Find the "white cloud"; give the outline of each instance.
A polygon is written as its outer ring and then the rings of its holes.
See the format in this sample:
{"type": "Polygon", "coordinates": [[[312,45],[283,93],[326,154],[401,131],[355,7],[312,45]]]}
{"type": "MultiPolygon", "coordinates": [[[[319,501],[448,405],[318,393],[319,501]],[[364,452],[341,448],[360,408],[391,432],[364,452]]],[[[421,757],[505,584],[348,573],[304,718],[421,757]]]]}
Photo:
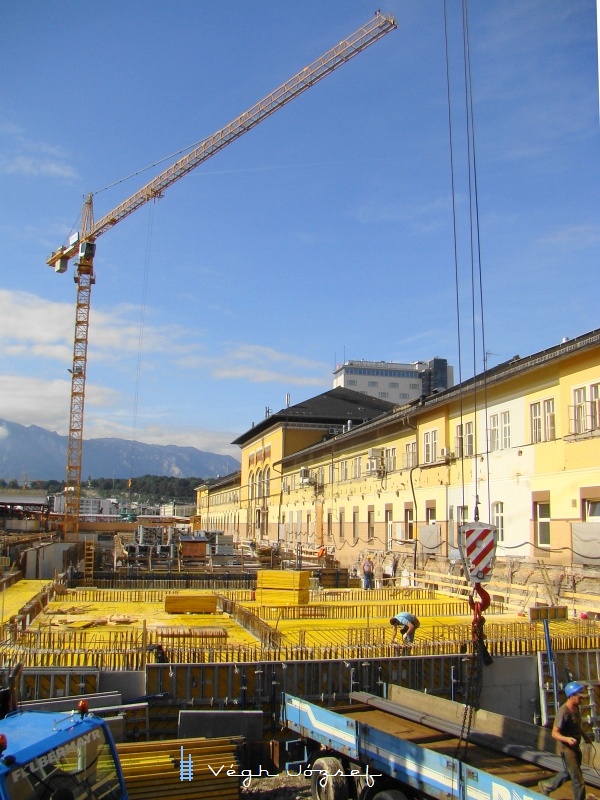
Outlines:
{"type": "Polygon", "coordinates": [[[3,159],[0,163],[2,171],[8,174],[13,174],[24,175],[32,177],[48,177],[73,178],[77,177],[77,173],[75,169],[67,164],[61,162],[30,156],[14,156],[13,158],[3,159]]]}
{"type": "Polygon", "coordinates": [[[0,128],[0,132],[6,140],[0,160],[0,170],[6,174],[24,175],[30,177],[52,177],[64,179],[75,179],[78,174],[76,169],[68,163],[67,156],[61,148],[46,142],[36,141],[28,138],[22,129],[11,123],[5,123],[0,128]]]}
{"type": "MultiPolygon", "coordinates": [[[[383,203],[376,201],[364,204],[352,213],[351,217],[362,224],[377,223],[395,223],[402,222],[410,224],[416,231],[427,232],[437,229],[441,224],[445,225],[448,213],[451,208],[451,199],[439,197],[431,201],[419,204],[410,204],[400,201],[396,203],[383,203]]],[[[457,204],[462,204],[461,197],[457,196],[456,200],[457,204]]]]}
{"type": "Polygon", "coordinates": [[[574,225],[569,227],[557,230],[540,239],[540,243],[565,246],[571,248],[592,246],[600,240],[600,231],[596,225],[574,225]]]}
{"type": "MultiPolygon", "coordinates": [[[[28,292],[4,290],[0,289],[0,340],[2,347],[0,358],[40,358],[61,362],[67,366],[72,361],[74,330],[74,309],[72,303],[54,302],[28,292]]],[[[139,352],[141,346],[145,356],[168,354],[171,359],[179,355],[190,355],[198,351],[199,346],[194,344],[191,332],[177,325],[155,326],[145,324],[142,330],[139,318],[139,309],[130,305],[122,305],[109,312],[90,310],[90,348],[93,352],[94,361],[109,361],[114,365],[121,360],[139,352]]]]}
{"type": "Polygon", "coordinates": [[[300,357],[265,346],[249,344],[239,344],[216,355],[196,357],[192,356],[178,359],[178,364],[189,369],[206,369],[214,379],[243,380],[255,383],[283,383],[291,385],[318,386],[323,385],[323,376],[329,370],[323,362],[300,357]],[[308,372],[313,374],[301,374],[308,372]]]}
{"type": "MultiPolygon", "coordinates": [[[[91,412],[86,418],[84,440],[95,438],[118,438],[143,443],[189,447],[239,458],[239,448],[228,444],[239,435],[239,431],[225,431],[203,430],[190,426],[157,425],[153,422],[139,421],[134,428],[123,412],[119,393],[107,387],[88,384],[86,388],[86,403],[91,412]]],[[[26,426],[33,424],[64,436],[68,435],[70,382],[61,380],[51,381],[12,375],[0,375],[0,418],[26,426]]],[[[0,440],[7,435],[6,429],[0,424],[0,440]]]]}
{"type": "MultiPolygon", "coordinates": [[[[23,425],[35,424],[63,435],[68,434],[71,381],[67,379],[46,380],[39,378],[4,373],[0,378],[0,418],[23,425]]],[[[89,406],[105,409],[111,409],[116,407],[121,397],[119,392],[104,386],[89,383],[86,387],[86,400],[89,406]]]]}

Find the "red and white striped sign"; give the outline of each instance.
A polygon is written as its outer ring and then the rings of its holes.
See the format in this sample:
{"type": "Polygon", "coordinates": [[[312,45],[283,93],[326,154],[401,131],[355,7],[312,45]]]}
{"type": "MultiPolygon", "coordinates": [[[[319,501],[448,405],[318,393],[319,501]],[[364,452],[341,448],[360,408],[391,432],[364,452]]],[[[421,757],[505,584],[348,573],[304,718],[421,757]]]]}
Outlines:
{"type": "Polygon", "coordinates": [[[475,522],[460,526],[458,543],[467,577],[473,583],[489,580],[494,563],[497,538],[497,530],[496,526],[475,522]]]}

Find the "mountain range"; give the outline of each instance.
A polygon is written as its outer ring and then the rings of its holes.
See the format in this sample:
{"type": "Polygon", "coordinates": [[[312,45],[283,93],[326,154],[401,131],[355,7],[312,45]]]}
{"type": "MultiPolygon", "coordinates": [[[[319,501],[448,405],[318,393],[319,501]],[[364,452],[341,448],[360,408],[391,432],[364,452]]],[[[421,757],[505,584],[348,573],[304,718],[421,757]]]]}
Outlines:
{"type": "MultiPolygon", "coordinates": [[[[182,478],[193,477],[212,478],[226,475],[239,469],[239,463],[233,457],[202,451],[192,447],[147,444],[115,438],[84,439],[82,459],[82,478],[124,478],[154,475],[182,478]]],[[[0,419],[0,479],[21,481],[48,480],[64,480],[66,473],[68,437],[34,425],[26,426],[0,419]]]]}

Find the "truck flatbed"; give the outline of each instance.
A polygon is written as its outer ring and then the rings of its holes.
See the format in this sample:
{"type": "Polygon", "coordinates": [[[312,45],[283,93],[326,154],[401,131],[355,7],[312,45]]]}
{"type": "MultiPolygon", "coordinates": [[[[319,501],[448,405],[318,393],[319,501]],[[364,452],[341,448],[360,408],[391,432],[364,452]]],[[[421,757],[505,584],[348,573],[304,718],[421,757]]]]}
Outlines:
{"type": "MultiPolygon", "coordinates": [[[[467,741],[461,735],[464,706],[403,689],[403,703],[391,702],[363,692],[353,693],[351,704],[338,709],[324,708],[289,695],[285,695],[283,717],[286,725],[306,739],[318,744],[326,759],[314,762],[317,768],[335,758],[350,781],[352,768],[364,776],[366,769],[372,775],[379,775],[382,789],[421,793],[427,797],[443,799],[460,798],[479,800],[492,797],[498,800],[531,800],[542,796],[537,784],[561,769],[561,762],[553,750],[539,749],[540,743],[551,748],[546,729],[494,715],[497,719],[489,732],[474,724],[467,741]]],[[[349,793],[363,800],[375,800],[378,788],[365,788],[364,777],[349,793]]],[[[567,782],[551,796],[560,800],[572,800],[571,784],[567,782]]],[[[593,792],[592,786],[600,786],[598,775],[588,768],[584,773],[589,786],[588,798],[593,792]]],[[[328,795],[331,800],[341,800],[346,788],[339,797],[328,795]]]]}

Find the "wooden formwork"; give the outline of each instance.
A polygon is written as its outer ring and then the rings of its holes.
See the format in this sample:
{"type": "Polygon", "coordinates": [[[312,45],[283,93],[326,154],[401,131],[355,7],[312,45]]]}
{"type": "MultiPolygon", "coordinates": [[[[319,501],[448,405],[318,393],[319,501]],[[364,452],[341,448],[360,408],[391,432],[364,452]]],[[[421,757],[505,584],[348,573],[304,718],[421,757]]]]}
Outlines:
{"type": "MultiPolygon", "coordinates": [[[[351,620],[371,618],[375,619],[388,620],[398,613],[398,604],[373,602],[362,597],[362,602],[356,601],[346,604],[336,603],[316,604],[305,607],[299,607],[292,605],[262,605],[252,610],[257,616],[265,620],[290,619],[328,619],[351,620]]],[[[441,599],[437,601],[405,601],[401,610],[408,611],[419,618],[430,617],[444,617],[463,616],[469,613],[466,604],[460,601],[450,601],[441,599]]],[[[486,613],[491,614],[501,613],[501,609],[493,604],[486,613]]]]}

